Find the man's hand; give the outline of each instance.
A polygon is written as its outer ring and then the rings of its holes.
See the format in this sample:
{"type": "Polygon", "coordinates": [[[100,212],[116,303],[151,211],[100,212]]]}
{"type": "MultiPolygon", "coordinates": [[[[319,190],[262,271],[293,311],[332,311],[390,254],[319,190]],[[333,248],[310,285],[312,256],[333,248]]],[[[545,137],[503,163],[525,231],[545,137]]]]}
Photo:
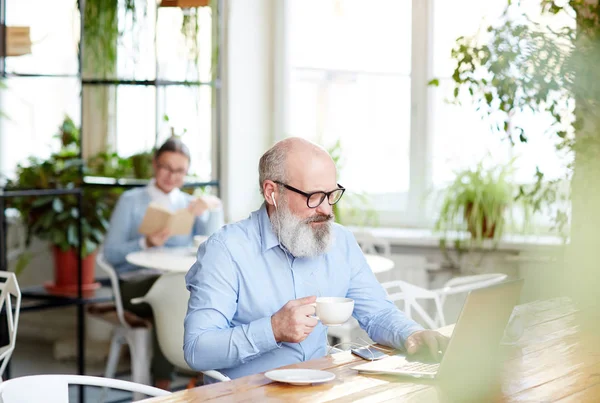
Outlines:
{"type": "Polygon", "coordinates": [[[427,360],[427,358],[439,362],[447,347],[449,339],[436,331],[430,330],[423,330],[412,333],[407,339],[405,343],[405,346],[408,356],[419,356],[424,358],[423,361],[427,360]]]}
{"type": "Polygon", "coordinates": [[[153,234],[146,237],[146,245],[149,247],[163,246],[171,235],[171,232],[169,228],[165,228],[153,234]]]}
{"type": "Polygon", "coordinates": [[[188,206],[188,210],[195,216],[200,216],[208,210],[213,210],[221,207],[222,203],[218,197],[210,195],[204,195],[190,202],[188,206]]]}
{"type": "Polygon", "coordinates": [[[306,339],[318,323],[317,319],[309,315],[315,315],[315,306],[313,304],[316,300],[316,296],[310,296],[298,299],[292,300],[287,303],[277,312],[271,317],[271,321],[274,337],[277,342],[285,342],[298,343],[306,339]]]}

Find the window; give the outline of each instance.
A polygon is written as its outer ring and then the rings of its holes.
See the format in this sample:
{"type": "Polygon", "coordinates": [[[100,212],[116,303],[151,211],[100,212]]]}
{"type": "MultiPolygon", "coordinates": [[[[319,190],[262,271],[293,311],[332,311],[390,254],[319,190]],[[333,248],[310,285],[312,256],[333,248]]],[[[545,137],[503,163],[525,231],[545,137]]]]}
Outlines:
{"type": "MultiPolygon", "coordinates": [[[[431,226],[435,218],[432,195],[455,177],[453,171],[472,166],[488,155],[491,163],[503,164],[517,155],[515,181],[521,183],[531,182],[537,165],[550,179],[563,176],[569,156],[559,156],[545,131],[547,116],[528,114],[517,117],[527,130],[529,144],[513,147],[490,129],[490,125],[468,101],[461,106],[448,103],[452,95],[452,74],[455,64],[449,55],[459,36],[469,36],[498,19],[506,5],[506,0],[460,0],[451,2],[444,0],[413,1],[401,0],[350,1],[346,0],[287,0],[285,13],[286,19],[281,65],[286,79],[282,88],[286,120],[282,130],[284,134],[308,138],[327,147],[340,139],[345,160],[340,173],[340,182],[350,191],[368,194],[383,226],[431,226]],[[427,82],[434,77],[440,80],[440,87],[428,87],[427,82]]],[[[530,15],[537,15],[535,6],[530,15]]]]}
{"type": "Polygon", "coordinates": [[[289,135],[305,137],[329,147],[341,138],[344,168],[340,172],[340,183],[354,191],[387,197],[390,193],[397,197],[379,199],[380,203],[405,209],[409,187],[411,60],[410,54],[411,40],[411,2],[404,0],[379,0],[370,2],[367,8],[364,1],[311,0],[307,1],[288,1],[289,29],[290,80],[289,135]],[[394,173],[392,180],[381,172],[394,173]],[[389,48],[395,48],[398,52],[388,52],[389,48]]]}
{"type": "MultiPolygon", "coordinates": [[[[25,162],[29,156],[46,157],[59,146],[53,138],[66,113],[80,127],[81,103],[81,88],[78,71],[79,10],[74,0],[61,0],[50,2],[39,0],[8,0],[6,16],[8,25],[31,26],[32,54],[6,59],[7,87],[0,95],[0,108],[10,119],[0,119],[0,175],[11,176],[18,163],[25,162]],[[56,75],[62,77],[12,77],[10,73],[56,75]]],[[[165,141],[171,134],[171,126],[189,147],[192,154],[190,173],[204,180],[212,179],[213,105],[212,86],[204,85],[199,87],[179,85],[158,87],[135,85],[85,86],[87,101],[83,111],[90,120],[108,119],[108,145],[121,156],[126,157],[136,153],[150,150],[154,145],[158,126],[158,143],[165,141]],[[170,118],[168,122],[163,121],[164,114],[170,118]]],[[[198,70],[190,58],[181,29],[183,13],[180,8],[154,8],[149,2],[146,11],[139,8],[135,30],[131,33],[131,22],[122,18],[120,29],[124,33],[118,43],[117,77],[132,80],[151,80],[158,76],[162,80],[210,82],[211,78],[212,52],[212,19],[210,9],[206,7],[199,9],[199,47],[198,70]],[[158,11],[155,40],[154,23],[158,11]]],[[[90,131],[84,133],[84,143],[92,143],[89,139],[90,131]]]]}
{"type": "Polygon", "coordinates": [[[52,139],[66,114],[72,117],[78,126],[80,113],[80,85],[77,77],[77,41],[76,28],[73,23],[77,14],[75,1],[63,0],[49,2],[36,0],[14,0],[7,3],[6,17],[8,26],[29,26],[32,43],[32,53],[24,56],[5,58],[5,68],[10,77],[3,81],[7,88],[0,93],[0,108],[9,118],[0,118],[0,176],[12,176],[18,163],[23,162],[30,156],[47,157],[51,152],[52,139]],[[62,77],[12,77],[9,73],[32,74],[54,74],[62,77]]]}

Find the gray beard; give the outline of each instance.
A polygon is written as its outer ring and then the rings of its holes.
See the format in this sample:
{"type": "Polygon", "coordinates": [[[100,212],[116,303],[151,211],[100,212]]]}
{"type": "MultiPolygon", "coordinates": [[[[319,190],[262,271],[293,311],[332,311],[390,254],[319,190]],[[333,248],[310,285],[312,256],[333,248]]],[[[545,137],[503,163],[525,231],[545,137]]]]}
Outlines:
{"type": "Polygon", "coordinates": [[[322,220],[322,217],[302,219],[298,218],[287,208],[286,204],[276,209],[271,216],[272,227],[281,244],[295,257],[315,257],[326,253],[332,245],[334,240],[331,220],[314,228],[309,224],[316,220],[322,220]]]}

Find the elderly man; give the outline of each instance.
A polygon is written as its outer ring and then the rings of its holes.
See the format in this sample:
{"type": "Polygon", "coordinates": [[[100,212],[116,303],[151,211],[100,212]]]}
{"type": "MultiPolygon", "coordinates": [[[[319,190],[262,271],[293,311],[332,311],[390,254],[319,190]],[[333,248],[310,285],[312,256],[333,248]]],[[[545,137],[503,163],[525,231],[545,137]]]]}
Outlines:
{"type": "Polygon", "coordinates": [[[332,206],[339,201],[345,189],[336,182],[336,167],[326,151],[314,144],[300,138],[290,138],[277,143],[262,156],[259,165],[259,183],[265,203],[247,219],[224,227],[201,246],[195,263],[186,276],[190,298],[185,324],[184,354],[188,364],[198,371],[217,369],[232,379],[323,356],[327,353],[326,327],[313,317],[315,313],[314,303],[317,296],[352,298],[355,302],[353,316],[374,341],[397,348],[404,348],[411,354],[427,351],[435,355],[446,348],[447,339],[437,332],[426,330],[408,318],[387,299],[385,292],[374,276],[351,232],[333,222],[332,206]]]}

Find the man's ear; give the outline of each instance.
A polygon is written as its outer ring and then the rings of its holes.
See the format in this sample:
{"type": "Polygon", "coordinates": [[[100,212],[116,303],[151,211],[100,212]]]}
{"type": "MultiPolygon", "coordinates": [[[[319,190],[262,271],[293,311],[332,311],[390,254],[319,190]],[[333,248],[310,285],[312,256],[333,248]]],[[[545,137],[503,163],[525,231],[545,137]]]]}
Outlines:
{"type": "Polygon", "coordinates": [[[276,206],[276,199],[278,192],[277,186],[274,182],[270,180],[266,180],[263,184],[263,194],[266,202],[271,205],[276,206]]]}

